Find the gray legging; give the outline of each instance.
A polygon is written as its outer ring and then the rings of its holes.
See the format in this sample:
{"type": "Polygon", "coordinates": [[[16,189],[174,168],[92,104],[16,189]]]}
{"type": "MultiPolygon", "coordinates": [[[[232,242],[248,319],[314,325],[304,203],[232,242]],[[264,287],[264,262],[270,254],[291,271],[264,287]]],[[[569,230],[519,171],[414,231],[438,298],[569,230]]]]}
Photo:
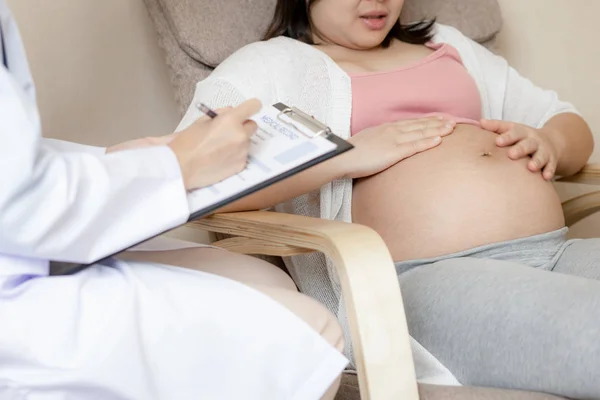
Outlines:
{"type": "Polygon", "coordinates": [[[463,384],[470,385],[539,391],[577,399],[600,399],[600,239],[565,240],[566,228],[559,231],[518,240],[490,245],[440,258],[396,263],[405,304],[410,334],[446,366],[463,384]]]}

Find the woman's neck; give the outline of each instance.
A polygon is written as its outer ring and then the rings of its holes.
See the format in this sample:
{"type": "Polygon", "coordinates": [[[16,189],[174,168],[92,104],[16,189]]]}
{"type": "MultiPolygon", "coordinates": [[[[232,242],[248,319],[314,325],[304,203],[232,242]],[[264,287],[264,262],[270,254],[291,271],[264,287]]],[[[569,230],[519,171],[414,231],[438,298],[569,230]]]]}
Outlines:
{"type": "Polygon", "coordinates": [[[399,66],[411,63],[423,58],[434,51],[422,45],[415,45],[402,42],[398,40],[393,40],[388,47],[384,48],[380,46],[371,49],[357,50],[334,44],[323,44],[313,46],[327,55],[344,70],[348,73],[370,72],[393,69],[399,66]]]}
{"type": "Polygon", "coordinates": [[[314,45],[314,47],[326,53],[334,60],[341,59],[353,59],[358,57],[375,56],[386,52],[390,50],[398,50],[399,46],[403,43],[397,40],[393,40],[389,47],[385,48],[380,45],[372,48],[360,49],[349,48],[338,44],[332,43],[321,42],[314,45]]]}

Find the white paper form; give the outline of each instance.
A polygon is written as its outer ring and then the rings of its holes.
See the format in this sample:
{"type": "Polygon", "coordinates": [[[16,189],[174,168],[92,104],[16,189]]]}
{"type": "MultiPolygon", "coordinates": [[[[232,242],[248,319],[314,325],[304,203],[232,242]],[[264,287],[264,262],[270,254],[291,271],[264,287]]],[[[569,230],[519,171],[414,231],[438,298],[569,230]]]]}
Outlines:
{"type": "Polygon", "coordinates": [[[323,136],[312,137],[312,132],[283,114],[273,106],[264,106],[261,111],[251,118],[259,125],[257,131],[251,138],[247,167],[241,172],[216,184],[190,192],[187,196],[191,214],[216,204],[228,198],[310,161],[337,149],[335,144],[323,136]]]}

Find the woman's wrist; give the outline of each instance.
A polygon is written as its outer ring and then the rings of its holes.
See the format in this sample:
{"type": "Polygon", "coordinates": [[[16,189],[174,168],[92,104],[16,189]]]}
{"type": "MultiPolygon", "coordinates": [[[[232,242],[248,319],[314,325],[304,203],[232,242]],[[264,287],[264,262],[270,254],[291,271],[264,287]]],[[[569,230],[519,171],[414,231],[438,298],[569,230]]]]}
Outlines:
{"type": "Polygon", "coordinates": [[[346,179],[351,177],[351,172],[348,167],[353,164],[349,161],[350,153],[355,150],[352,149],[347,152],[337,156],[325,163],[323,163],[323,167],[327,169],[325,176],[327,176],[329,181],[341,179],[346,179]]]}
{"type": "Polygon", "coordinates": [[[544,126],[541,131],[548,139],[556,151],[558,164],[556,174],[563,176],[569,176],[580,170],[588,161],[592,153],[594,145],[593,137],[590,129],[587,123],[578,115],[571,113],[562,113],[551,118],[544,126]]]}

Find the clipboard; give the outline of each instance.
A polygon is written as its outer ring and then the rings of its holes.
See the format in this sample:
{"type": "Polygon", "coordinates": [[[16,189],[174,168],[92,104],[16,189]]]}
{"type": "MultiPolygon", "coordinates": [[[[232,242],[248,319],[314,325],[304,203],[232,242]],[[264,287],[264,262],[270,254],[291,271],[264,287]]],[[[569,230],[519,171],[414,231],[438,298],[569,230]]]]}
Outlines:
{"type": "MultiPolygon", "coordinates": [[[[333,145],[331,150],[285,170],[257,183],[197,210],[191,213],[187,221],[189,222],[209,216],[219,209],[252,194],[323,162],[351,150],[353,146],[345,140],[334,134],[329,127],[296,107],[290,107],[283,103],[276,103],[271,106],[276,110],[276,118],[278,126],[283,126],[301,136],[306,140],[327,140],[333,145]]],[[[87,264],[56,261],[50,261],[50,276],[74,274],[96,264],[106,262],[118,254],[179,227],[180,225],[151,236],[135,244],[126,245],[120,250],[112,254],[104,256],[87,264]]],[[[258,125],[260,131],[261,125],[259,120],[258,125]]]]}

